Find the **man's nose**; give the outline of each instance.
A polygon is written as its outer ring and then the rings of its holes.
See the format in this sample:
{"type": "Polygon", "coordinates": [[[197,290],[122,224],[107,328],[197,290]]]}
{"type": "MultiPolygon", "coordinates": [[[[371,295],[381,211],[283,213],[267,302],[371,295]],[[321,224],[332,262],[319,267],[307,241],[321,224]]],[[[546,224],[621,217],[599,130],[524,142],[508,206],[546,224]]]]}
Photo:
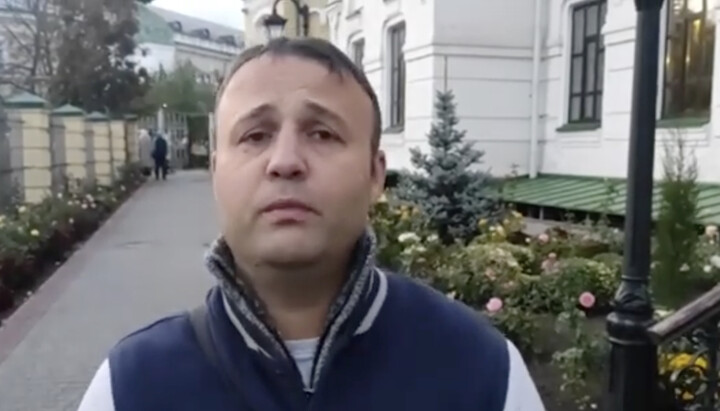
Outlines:
{"type": "Polygon", "coordinates": [[[267,174],[273,178],[294,179],[303,178],[307,173],[307,163],[302,151],[302,146],[301,137],[298,132],[287,127],[278,133],[271,147],[270,158],[267,167],[267,174]]]}

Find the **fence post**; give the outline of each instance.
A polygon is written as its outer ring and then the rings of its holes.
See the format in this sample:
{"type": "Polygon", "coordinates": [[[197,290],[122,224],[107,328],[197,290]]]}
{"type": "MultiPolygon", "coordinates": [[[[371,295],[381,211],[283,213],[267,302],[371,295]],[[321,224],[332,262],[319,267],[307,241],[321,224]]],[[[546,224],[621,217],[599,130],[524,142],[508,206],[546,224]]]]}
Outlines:
{"type": "Polygon", "coordinates": [[[48,103],[40,97],[29,93],[21,93],[10,98],[6,102],[7,111],[13,127],[18,129],[19,134],[12,133],[15,149],[10,151],[20,168],[20,172],[14,175],[21,177],[15,179],[19,184],[22,201],[29,203],[36,203],[40,201],[50,192],[52,180],[51,170],[52,166],[48,112],[46,108],[48,103]]]}
{"type": "Polygon", "coordinates": [[[106,186],[110,186],[113,180],[112,163],[112,151],[111,141],[108,123],[108,117],[101,113],[97,112],[92,112],[85,118],[92,130],[93,157],[94,165],[94,176],[98,184],[106,186]]]}
{"type": "Polygon", "coordinates": [[[65,132],[65,125],[61,118],[57,117],[54,110],[50,112],[49,124],[51,163],[52,163],[51,172],[51,187],[54,194],[62,192],[66,182],[64,177],[67,173],[66,167],[67,167],[65,132]]]}
{"type": "Polygon", "coordinates": [[[112,151],[113,171],[115,176],[119,176],[120,171],[128,163],[127,154],[126,138],[125,133],[125,122],[123,117],[114,117],[109,120],[112,144],[111,143],[112,151]]]}
{"type": "Polygon", "coordinates": [[[15,200],[20,200],[15,197],[21,194],[17,191],[21,182],[19,181],[22,177],[22,155],[15,155],[13,154],[22,150],[21,142],[21,128],[17,126],[14,129],[10,127],[10,119],[3,106],[0,106],[0,210],[5,207],[12,205],[15,200]]]}
{"type": "Polygon", "coordinates": [[[87,115],[83,118],[84,126],[85,151],[86,159],[86,169],[87,183],[92,184],[97,184],[97,182],[95,152],[94,129],[93,122],[89,120],[87,115]]]}
{"type": "Polygon", "coordinates": [[[615,298],[614,312],[608,316],[607,328],[611,345],[608,411],[654,411],[658,390],[657,359],[657,349],[648,337],[647,328],[653,320],[653,309],[649,289],[651,255],[650,248],[651,237],[656,105],[658,70],[660,14],[663,0],[635,0],[637,12],[634,71],[628,166],[628,182],[626,210],[624,266],[621,284],[615,298]]]}
{"type": "Polygon", "coordinates": [[[62,133],[58,133],[58,137],[61,141],[57,145],[59,149],[58,157],[63,159],[62,173],[60,177],[61,186],[66,186],[69,181],[76,180],[86,180],[88,177],[87,166],[88,162],[87,143],[85,134],[84,111],[77,107],[70,105],[64,105],[52,111],[52,122],[57,123],[62,129],[62,133]]]}
{"type": "Polygon", "coordinates": [[[125,130],[127,153],[127,157],[130,163],[137,163],[139,160],[138,141],[137,120],[137,116],[131,114],[125,116],[125,130]]]}

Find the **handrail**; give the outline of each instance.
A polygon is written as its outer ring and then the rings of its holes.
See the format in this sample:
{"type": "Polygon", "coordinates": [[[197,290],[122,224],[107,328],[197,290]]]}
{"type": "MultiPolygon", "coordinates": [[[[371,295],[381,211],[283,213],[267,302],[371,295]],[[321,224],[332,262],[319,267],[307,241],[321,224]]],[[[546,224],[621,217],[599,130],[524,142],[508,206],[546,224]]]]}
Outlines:
{"type": "Polygon", "coordinates": [[[720,316],[720,284],[710,290],[667,317],[659,321],[648,327],[648,334],[650,339],[654,344],[658,345],[670,342],[687,333],[699,327],[713,318],[720,316]]]}

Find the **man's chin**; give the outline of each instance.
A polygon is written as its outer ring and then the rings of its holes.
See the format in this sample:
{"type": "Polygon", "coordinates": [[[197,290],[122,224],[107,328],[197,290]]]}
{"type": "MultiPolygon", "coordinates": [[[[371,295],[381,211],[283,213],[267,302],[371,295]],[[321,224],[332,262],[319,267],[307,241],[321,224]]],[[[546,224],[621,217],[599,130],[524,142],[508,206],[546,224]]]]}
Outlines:
{"type": "Polygon", "coordinates": [[[319,259],[323,249],[319,241],[304,230],[277,230],[279,231],[265,236],[257,241],[255,246],[260,258],[268,263],[287,264],[291,265],[300,264],[300,265],[313,263],[319,259]]]}

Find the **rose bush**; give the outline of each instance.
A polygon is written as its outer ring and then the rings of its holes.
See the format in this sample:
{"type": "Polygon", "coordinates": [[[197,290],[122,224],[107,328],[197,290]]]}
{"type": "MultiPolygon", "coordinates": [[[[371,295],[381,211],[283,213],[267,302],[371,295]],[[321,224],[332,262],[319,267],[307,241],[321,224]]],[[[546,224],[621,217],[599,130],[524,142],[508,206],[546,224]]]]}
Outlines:
{"type": "Polygon", "coordinates": [[[593,236],[572,233],[562,229],[553,229],[536,236],[525,235],[522,215],[511,210],[494,222],[481,219],[478,223],[478,235],[469,242],[443,245],[420,210],[410,204],[399,202],[388,195],[372,210],[372,223],[378,238],[380,264],[408,274],[434,287],[449,297],[460,300],[480,311],[529,358],[543,359],[557,369],[559,384],[576,394],[586,386],[578,378],[588,375],[597,364],[605,346],[604,340],[587,332],[581,319],[593,314],[605,312],[618,285],[620,256],[612,253],[593,236]],[[543,328],[553,329],[563,323],[564,338],[558,339],[555,331],[545,332],[543,328]]]}
{"type": "Polygon", "coordinates": [[[25,296],[46,273],[53,266],[65,258],[75,245],[93,232],[102,221],[107,216],[145,180],[138,166],[130,165],[121,170],[115,183],[109,187],[70,182],[63,191],[47,197],[37,204],[22,204],[5,211],[0,217],[0,312],[10,309],[15,305],[16,301],[25,296]]]}
{"type": "MultiPolygon", "coordinates": [[[[382,264],[413,276],[431,285],[449,297],[460,300],[480,311],[518,347],[532,365],[533,361],[551,370],[555,377],[550,384],[561,389],[560,396],[569,395],[575,409],[596,408],[602,383],[596,376],[607,363],[608,345],[605,333],[604,317],[609,311],[619,283],[623,265],[621,232],[614,228],[588,225],[584,230],[572,230],[556,227],[534,236],[524,233],[523,216],[511,210],[493,222],[481,219],[478,223],[478,235],[466,243],[442,244],[422,213],[410,204],[399,203],[389,196],[373,210],[372,221],[379,239],[379,259],[382,264]]],[[[720,282],[720,235],[716,226],[708,226],[701,235],[696,260],[702,268],[701,272],[688,271],[688,281],[694,281],[699,293],[720,282]]],[[[671,376],[693,347],[686,347],[672,354],[673,362],[667,356],[659,358],[662,376],[671,376]]],[[[689,400],[690,386],[695,383],[695,374],[689,373],[683,379],[684,389],[671,393],[682,401],[689,400]]],[[[701,357],[694,365],[703,366],[701,357]]],[[[662,310],[662,316],[667,315],[672,311],[662,310]]]]}

